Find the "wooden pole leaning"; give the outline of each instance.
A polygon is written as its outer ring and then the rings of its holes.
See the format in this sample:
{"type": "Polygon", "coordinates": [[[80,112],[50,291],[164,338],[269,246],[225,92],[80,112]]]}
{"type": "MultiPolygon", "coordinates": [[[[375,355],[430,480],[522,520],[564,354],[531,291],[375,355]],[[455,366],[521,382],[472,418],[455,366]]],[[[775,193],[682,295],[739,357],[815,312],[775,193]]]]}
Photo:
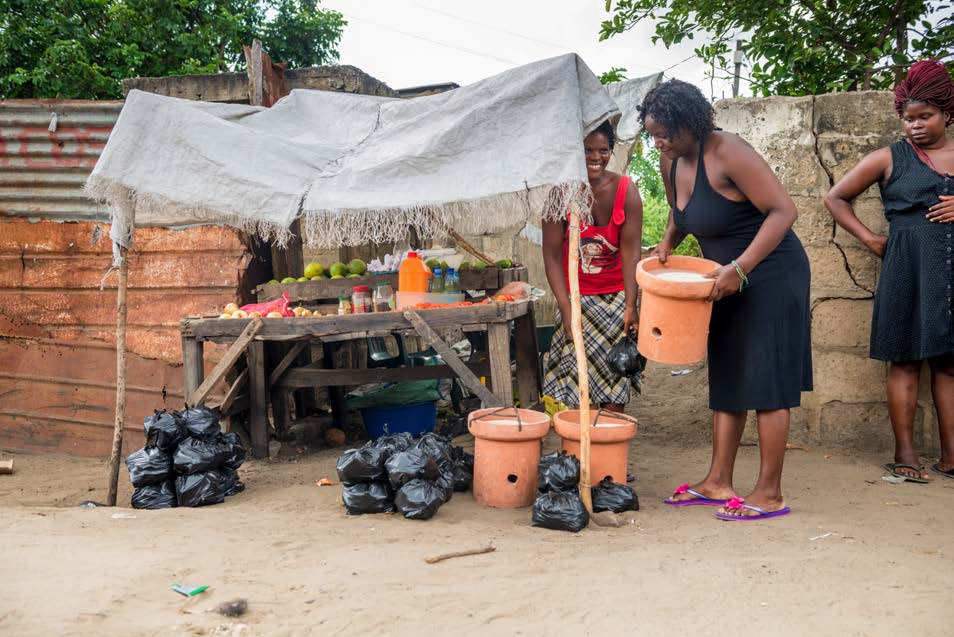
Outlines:
{"type": "Polygon", "coordinates": [[[125,417],[126,397],[126,336],[127,314],[128,257],[126,248],[120,247],[119,278],[117,292],[116,371],[116,402],[113,439],[109,465],[107,492],[107,506],[115,506],[117,499],[118,481],[120,460],[122,456],[123,430],[125,417]]]}
{"type": "Polygon", "coordinates": [[[593,513],[590,479],[590,404],[588,378],[588,368],[583,339],[581,301],[579,282],[580,229],[581,217],[579,206],[575,201],[569,205],[569,231],[568,272],[571,308],[571,331],[577,365],[580,421],[580,478],[579,487],[581,499],[588,512],[593,513]]]}

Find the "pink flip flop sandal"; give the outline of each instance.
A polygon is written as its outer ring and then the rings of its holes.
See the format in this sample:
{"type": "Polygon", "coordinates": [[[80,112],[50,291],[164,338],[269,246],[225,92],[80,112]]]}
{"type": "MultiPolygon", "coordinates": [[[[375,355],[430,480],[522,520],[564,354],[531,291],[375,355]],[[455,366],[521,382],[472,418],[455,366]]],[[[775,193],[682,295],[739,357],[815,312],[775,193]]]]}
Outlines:
{"type": "Polygon", "coordinates": [[[735,497],[726,503],[724,508],[733,510],[748,509],[757,513],[754,515],[735,515],[719,512],[715,514],[718,519],[726,521],[749,521],[762,520],[787,515],[791,513],[790,507],[785,507],[776,511],[766,511],[752,505],[745,504],[744,498],[735,497]]]}
{"type": "Polygon", "coordinates": [[[717,506],[725,506],[727,501],[709,498],[698,492],[690,488],[688,484],[684,484],[677,487],[673,492],[673,496],[680,494],[690,494],[694,499],[682,500],[673,500],[671,497],[664,500],[664,503],[670,506],[678,507],[698,505],[717,506]]]}

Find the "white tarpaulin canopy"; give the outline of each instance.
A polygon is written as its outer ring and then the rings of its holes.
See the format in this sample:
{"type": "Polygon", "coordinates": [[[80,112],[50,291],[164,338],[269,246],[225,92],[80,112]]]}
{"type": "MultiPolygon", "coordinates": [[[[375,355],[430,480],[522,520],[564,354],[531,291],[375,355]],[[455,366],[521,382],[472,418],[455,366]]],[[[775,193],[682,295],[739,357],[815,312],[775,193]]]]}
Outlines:
{"type": "Polygon", "coordinates": [[[604,120],[619,121],[619,135],[624,142],[636,139],[636,107],[660,75],[612,85],[612,97],[577,55],[569,54],[520,67],[450,92],[407,100],[322,91],[296,90],[270,108],[197,102],[131,91],[106,146],[86,185],[88,194],[109,204],[113,225],[110,237],[122,247],[131,247],[134,226],[230,225],[283,241],[293,220],[301,217],[309,243],[320,245],[355,245],[401,239],[412,223],[423,237],[441,236],[448,226],[465,233],[489,232],[526,220],[562,215],[571,199],[586,200],[588,189],[581,140],[604,120]]]}

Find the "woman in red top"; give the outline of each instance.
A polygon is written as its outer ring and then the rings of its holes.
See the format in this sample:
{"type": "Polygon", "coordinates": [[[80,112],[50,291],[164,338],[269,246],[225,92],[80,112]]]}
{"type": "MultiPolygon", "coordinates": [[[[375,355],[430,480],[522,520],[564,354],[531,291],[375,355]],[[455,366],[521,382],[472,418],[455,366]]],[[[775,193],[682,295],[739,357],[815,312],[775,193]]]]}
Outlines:
{"type": "MultiPolygon", "coordinates": [[[[590,400],[604,409],[621,412],[630,398],[630,381],[615,375],[606,363],[610,349],[628,332],[635,334],[637,324],[635,266],[640,257],[642,216],[642,205],[637,188],[626,177],[606,170],[615,142],[615,135],[610,124],[605,122],[583,140],[589,182],[593,193],[592,217],[594,225],[581,226],[579,273],[584,344],[588,362],[590,400]]],[[[569,328],[571,311],[568,290],[568,224],[564,222],[548,222],[543,224],[543,254],[547,278],[559,308],[558,325],[548,354],[543,392],[570,406],[579,407],[576,361],[569,328]]]]}

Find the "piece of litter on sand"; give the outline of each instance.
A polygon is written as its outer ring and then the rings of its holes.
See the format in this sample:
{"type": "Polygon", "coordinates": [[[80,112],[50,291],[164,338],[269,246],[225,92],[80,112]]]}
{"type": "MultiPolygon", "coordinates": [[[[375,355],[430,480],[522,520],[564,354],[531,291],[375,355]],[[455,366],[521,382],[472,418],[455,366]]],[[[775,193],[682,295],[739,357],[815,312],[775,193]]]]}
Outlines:
{"type": "Polygon", "coordinates": [[[882,476],[882,480],[883,480],[892,484],[900,484],[906,482],[906,478],[902,476],[882,476]]]}
{"type": "Polygon", "coordinates": [[[832,532],[829,532],[810,538],[810,541],[814,541],[826,538],[832,536],[833,534],[832,532]]]}
{"type": "Polygon", "coordinates": [[[449,559],[494,552],[496,550],[494,546],[488,546],[480,548],[448,553],[426,558],[424,561],[429,564],[437,563],[449,559]]]}
{"type": "Polygon", "coordinates": [[[334,482],[330,479],[326,477],[316,481],[316,486],[333,486],[334,482]]]}
{"type": "Polygon", "coordinates": [[[77,506],[81,508],[90,508],[105,507],[104,504],[91,501],[83,501],[77,506]]]}
{"type": "Polygon", "coordinates": [[[136,515],[129,513],[116,513],[110,516],[113,519],[135,519],[136,515]]]}
{"type": "Polygon", "coordinates": [[[188,597],[192,597],[201,593],[208,589],[208,585],[197,586],[193,587],[184,586],[179,584],[173,584],[170,588],[174,591],[188,597]]]}
{"type": "Polygon", "coordinates": [[[689,374],[693,372],[693,369],[682,369],[680,370],[673,370],[670,372],[672,377],[673,376],[678,376],[685,375],[689,374]]]}
{"type": "Polygon", "coordinates": [[[247,600],[240,598],[234,600],[228,601],[218,605],[215,609],[221,615],[229,617],[237,617],[242,615],[247,611],[248,605],[247,600]]]}
{"type": "Polygon", "coordinates": [[[0,460],[0,474],[14,474],[14,459],[8,460],[0,460]]]}
{"type": "Polygon", "coordinates": [[[806,447],[799,445],[790,443],[786,443],[786,450],[798,450],[807,452],[811,450],[806,447]]]}

